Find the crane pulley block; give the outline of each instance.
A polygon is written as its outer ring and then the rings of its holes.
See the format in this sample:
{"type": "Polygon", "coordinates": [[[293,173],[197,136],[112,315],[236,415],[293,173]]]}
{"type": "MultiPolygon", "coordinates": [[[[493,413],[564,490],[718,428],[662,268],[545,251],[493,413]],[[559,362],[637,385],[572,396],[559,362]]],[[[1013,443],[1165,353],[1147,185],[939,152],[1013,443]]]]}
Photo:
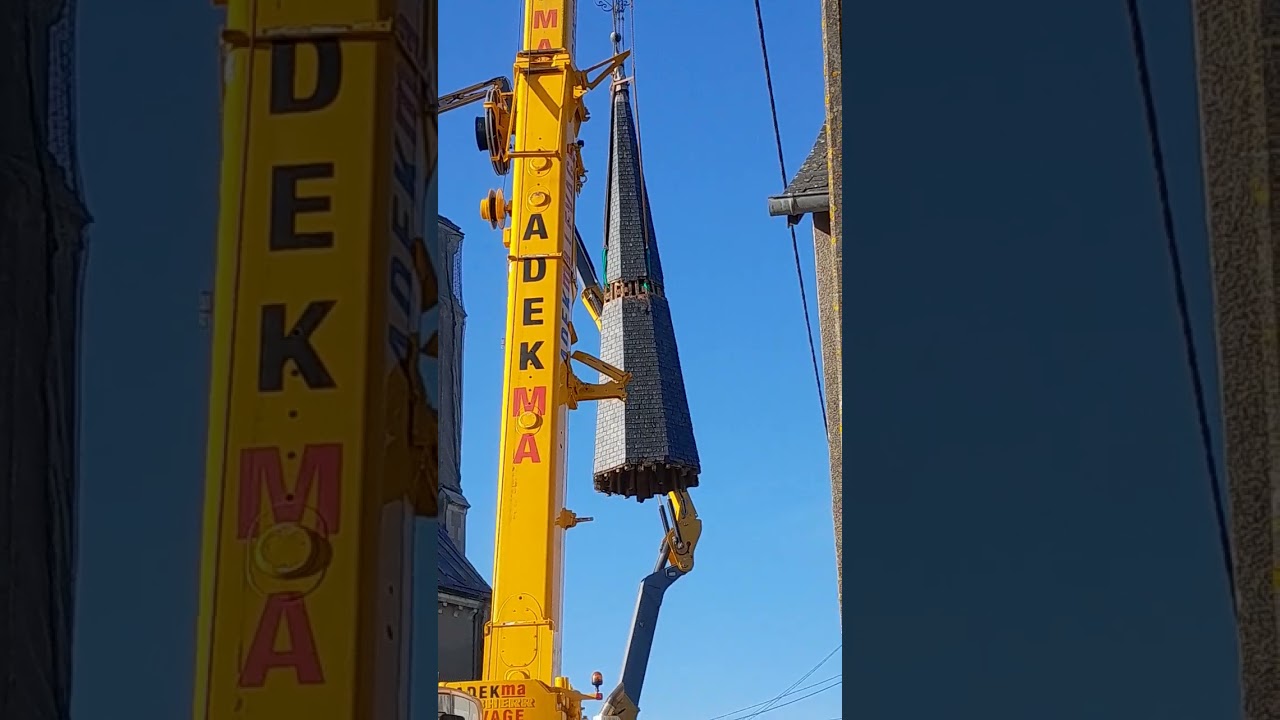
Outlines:
{"type": "Polygon", "coordinates": [[[505,198],[501,189],[491,189],[480,203],[480,217],[488,222],[492,228],[496,230],[504,228],[511,211],[511,205],[505,198]]]}

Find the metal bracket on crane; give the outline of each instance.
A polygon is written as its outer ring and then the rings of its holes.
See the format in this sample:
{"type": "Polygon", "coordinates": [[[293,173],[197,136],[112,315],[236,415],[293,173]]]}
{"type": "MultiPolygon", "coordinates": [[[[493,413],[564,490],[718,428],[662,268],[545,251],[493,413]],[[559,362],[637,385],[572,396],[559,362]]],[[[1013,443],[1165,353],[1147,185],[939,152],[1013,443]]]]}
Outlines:
{"type": "Polygon", "coordinates": [[[323,39],[371,40],[395,39],[394,24],[392,20],[380,20],[342,24],[298,25],[281,26],[258,28],[255,33],[233,28],[222,29],[220,36],[223,43],[235,47],[250,47],[259,43],[269,43],[307,41],[323,39]]]}
{"type": "Polygon", "coordinates": [[[615,367],[597,358],[580,351],[574,351],[570,357],[597,371],[610,379],[605,382],[597,384],[584,382],[575,375],[570,366],[566,363],[567,381],[567,404],[570,409],[576,409],[580,401],[611,399],[626,400],[626,387],[632,378],[632,374],[615,367]]]}
{"type": "Polygon", "coordinates": [[[610,58],[580,71],[580,74],[586,82],[574,88],[574,92],[576,97],[581,97],[598,86],[618,68],[622,65],[632,52],[628,50],[616,54],[610,58]],[[601,71],[594,79],[586,80],[586,76],[597,70],[601,71]]]}
{"type": "Polygon", "coordinates": [[[437,104],[436,112],[440,114],[486,99],[494,89],[502,93],[510,93],[510,81],[504,76],[498,76],[472,85],[457,91],[441,96],[437,104]]]}

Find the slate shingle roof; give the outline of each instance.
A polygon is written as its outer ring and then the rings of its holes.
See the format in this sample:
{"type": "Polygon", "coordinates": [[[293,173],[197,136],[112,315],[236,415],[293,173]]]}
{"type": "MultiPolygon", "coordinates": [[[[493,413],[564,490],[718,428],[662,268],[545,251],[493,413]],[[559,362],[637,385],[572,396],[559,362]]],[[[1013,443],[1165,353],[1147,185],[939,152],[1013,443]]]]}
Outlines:
{"type": "Polygon", "coordinates": [[[809,154],[797,172],[780,197],[796,197],[817,194],[827,194],[829,190],[829,184],[827,164],[827,157],[828,151],[826,125],[820,129],[818,137],[809,154]]]}
{"type": "Polygon", "coordinates": [[[594,482],[596,491],[643,499],[697,485],[700,465],[688,404],[647,191],[642,173],[634,118],[627,84],[619,83],[613,88],[609,164],[606,186],[606,204],[604,276],[605,302],[601,319],[601,359],[632,374],[625,402],[610,400],[598,402],[594,482]]]}
{"type": "Polygon", "coordinates": [[[443,524],[438,524],[438,550],[437,555],[438,585],[439,591],[474,600],[487,600],[491,595],[491,588],[470,562],[453,543],[443,524]]]}

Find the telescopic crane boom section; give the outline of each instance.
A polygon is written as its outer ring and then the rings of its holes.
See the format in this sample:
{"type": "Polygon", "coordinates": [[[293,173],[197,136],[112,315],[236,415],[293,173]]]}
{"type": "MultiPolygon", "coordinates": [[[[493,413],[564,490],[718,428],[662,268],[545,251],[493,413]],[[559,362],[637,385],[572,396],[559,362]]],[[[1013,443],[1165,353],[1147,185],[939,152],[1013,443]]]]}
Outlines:
{"type": "MultiPolygon", "coordinates": [[[[514,66],[514,84],[497,77],[442,97],[440,113],[483,100],[485,112],[476,122],[477,141],[499,175],[513,174],[511,200],[492,189],[481,203],[481,216],[502,233],[509,260],[504,385],[491,620],[485,627],[483,675],[478,681],[441,683],[441,705],[455,703],[459,689],[480,701],[484,720],[580,720],[584,701],[601,699],[602,675],[592,675],[593,695],[575,690],[560,669],[565,531],[586,520],[566,508],[567,412],[584,400],[625,400],[633,374],[572,348],[578,339],[571,320],[577,285],[582,283],[581,299],[599,328],[607,312],[619,326],[638,306],[623,303],[654,301],[668,324],[656,334],[649,328],[649,343],[669,341],[664,357],[677,363],[658,267],[643,273],[639,281],[614,267],[625,253],[620,249],[607,270],[610,288],[605,291],[575,224],[576,200],[586,178],[577,133],[589,116],[583,97],[611,76],[619,78],[627,53],[616,46],[613,58],[581,71],[575,65],[576,0],[526,0],[522,45],[514,66]],[[584,383],[573,372],[569,360],[577,360],[604,376],[601,384],[584,383]]],[[[609,480],[595,482],[602,492],[646,499],[652,487],[669,490],[661,514],[665,528],[658,566],[642,583],[620,681],[603,705],[603,718],[635,719],[664,590],[690,570],[702,527],[685,487],[696,485],[697,459],[689,436],[690,462],[639,459],[629,446],[596,464],[609,480]],[[611,479],[658,472],[658,481],[639,485],[611,479]]],[[[641,253],[657,262],[647,208],[635,214],[623,199],[625,222],[641,224],[640,235],[610,236],[609,247],[639,239],[641,253]]],[[[659,363],[652,363],[654,371],[639,376],[647,393],[659,363]]],[[[687,408],[681,379],[678,388],[687,426],[687,408]]],[[[631,124],[626,124],[628,147],[635,147],[631,124]]],[[[447,712],[440,717],[453,720],[462,715],[447,712]]],[[[621,3],[613,3],[616,26],[621,3]]]]}
{"type": "MultiPolygon", "coordinates": [[[[560,673],[563,596],[564,533],[581,520],[565,507],[567,411],[583,400],[625,397],[626,374],[572,349],[576,336],[571,319],[576,283],[575,201],[585,179],[577,138],[580,126],[589,117],[582,97],[621,61],[609,60],[594,81],[574,65],[575,1],[528,0],[524,22],[522,49],[516,58],[509,110],[487,104],[484,122],[500,132],[480,135],[498,173],[509,168],[513,176],[511,202],[494,190],[482,203],[482,215],[496,228],[503,228],[503,242],[508,251],[508,307],[499,479],[491,622],[486,625],[482,681],[448,684],[478,697],[487,708],[527,720],[581,717],[581,701],[596,696],[577,693],[560,673]],[[578,380],[569,365],[575,356],[612,379],[597,385],[578,380]]],[[[489,93],[491,100],[506,100],[501,93],[489,93]]]]}
{"type": "Polygon", "coordinates": [[[222,179],[216,274],[202,570],[193,717],[197,720],[404,720],[408,717],[411,548],[414,514],[434,514],[436,493],[435,417],[426,400],[418,364],[429,339],[419,337],[423,313],[437,303],[435,275],[424,243],[426,175],[435,155],[423,127],[435,83],[423,71],[433,59],[434,0],[227,0],[223,48],[222,179]]]}

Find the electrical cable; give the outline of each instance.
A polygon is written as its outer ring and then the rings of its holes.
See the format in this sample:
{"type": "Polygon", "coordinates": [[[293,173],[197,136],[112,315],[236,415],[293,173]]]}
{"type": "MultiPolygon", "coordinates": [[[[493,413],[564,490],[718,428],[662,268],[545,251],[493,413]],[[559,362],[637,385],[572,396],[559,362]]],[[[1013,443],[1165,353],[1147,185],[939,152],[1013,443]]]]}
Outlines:
{"type": "MultiPolygon", "coordinates": [[[[830,431],[827,420],[826,402],[823,393],[823,384],[818,362],[815,342],[811,323],[795,225],[789,225],[794,260],[798,281],[805,326],[824,430],[829,437],[830,431]]],[[[779,122],[768,54],[761,6],[759,0],[755,0],[754,4],[763,61],[763,66],[768,93],[778,159],[784,190],[788,182],[779,122]]]]}
{"type": "MultiPolygon", "coordinates": [[[[749,711],[767,704],[773,701],[773,697],[771,699],[758,702],[721,715],[710,718],[707,720],[722,720],[741,713],[749,711]]],[[[801,692],[807,691],[835,680],[839,680],[843,677],[840,673],[803,687],[798,688],[783,696],[786,697],[801,692]]]]}
{"type": "MultiPolygon", "coordinates": [[[[842,642],[825,656],[816,664],[784,690],[769,700],[709,719],[710,720],[721,720],[758,706],[765,705],[762,709],[756,711],[752,714],[738,718],[734,720],[750,720],[774,708],[781,699],[798,691],[797,687],[811,676],[842,648],[842,642]]],[[[840,684],[842,680],[818,692],[820,692],[840,684]]],[[[792,704],[788,702],[783,705],[792,704]]]]}
{"type": "MultiPolygon", "coordinates": [[[[831,660],[831,656],[835,655],[839,652],[841,647],[844,647],[844,643],[836,645],[835,650],[828,652],[826,657],[818,661],[818,664],[811,667],[808,672],[796,679],[796,682],[792,683],[789,687],[780,693],[769,703],[752,714],[742,718],[741,720],[750,720],[754,717],[758,717],[766,712],[770,711],[782,706],[776,703],[781,700],[797,688],[802,683],[809,679],[812,675],[818,671],[819,667],[826,665],[828,660],[831,660]]],[[[797,701],[792,700],[781,704],[783,705],[790,705],[797,701]]],[[[846,682],[842,678],[838,684],[846,682]]],[[[805,697],[813,696],[814,692],[805,697]]],[[[825,691],[832,688],[823,688],[825,691]]],[[[799,699],[804,701],[804,698],[799,699]]]]}
{"type": "Polygon", "coordinates": [[[778,704],[739,719],[740,720],[751,720],[759,716],[804,700],[842,685],[842,680],[841,680],[825,687],[811,692],[783,703],[778,704]]]}
{"type": "Polygon", "coordinates": [[[1185,360],[1192,385],[1203,455],[1212,496],[1219,546],[1232,600],[1232,612],[1237,613],[1235,575],[1221,482],[1218,472],[1208,416],[1206,397],[1194,334],[1191,323],[1182,265],[1176,237],[1173,213],[1151,80],[1144,33],[1137,0],[1126,0],[1133,49],[1143,101],[1146,126],[1160,206],[1167,253],[1170,265],[1185,354],[1185,360]]]}

